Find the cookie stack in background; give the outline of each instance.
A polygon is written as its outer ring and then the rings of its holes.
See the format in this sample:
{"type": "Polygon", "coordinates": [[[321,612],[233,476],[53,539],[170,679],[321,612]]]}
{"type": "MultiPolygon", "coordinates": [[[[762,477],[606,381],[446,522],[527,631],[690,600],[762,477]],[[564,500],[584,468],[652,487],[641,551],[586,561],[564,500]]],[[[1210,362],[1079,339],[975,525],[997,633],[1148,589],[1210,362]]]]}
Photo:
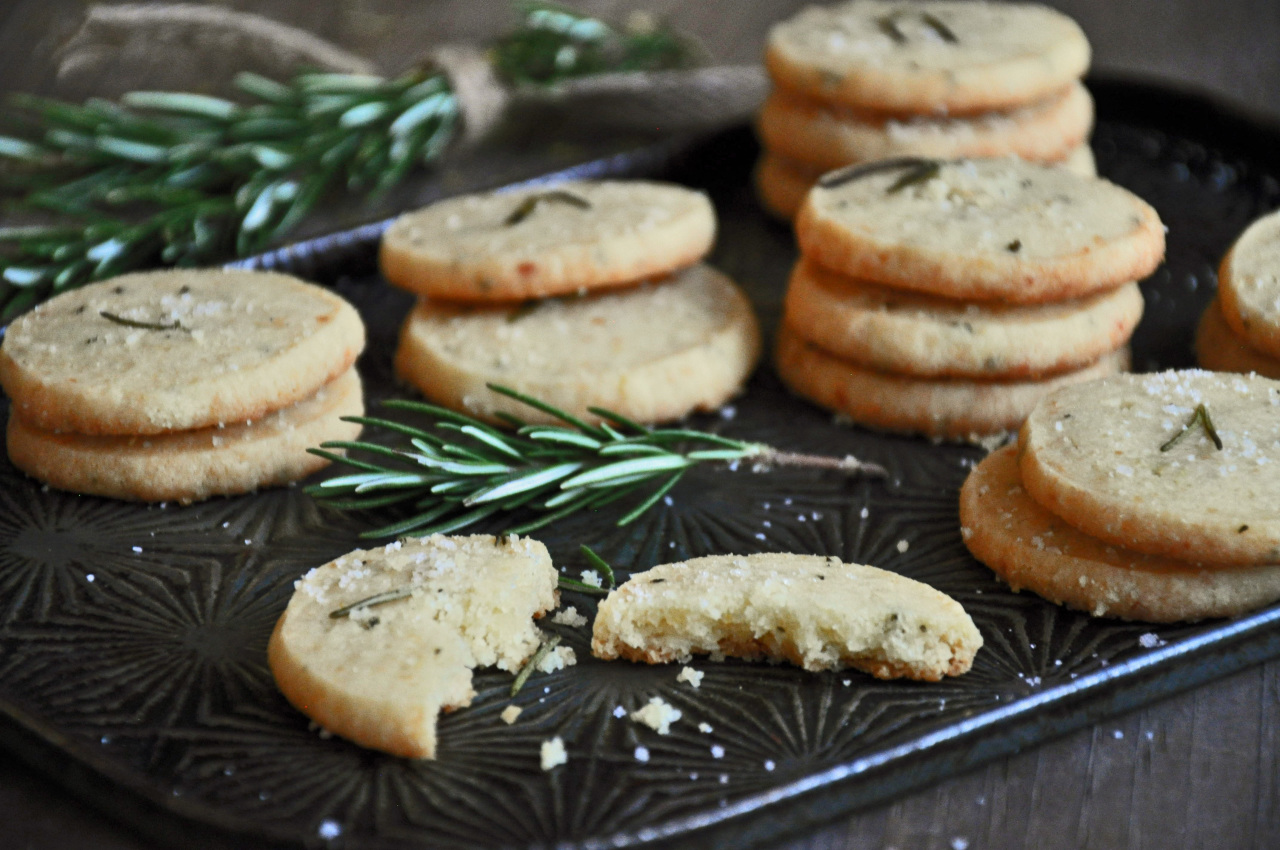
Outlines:
{"type": "Polygon", "coordinates": [[[1136,281],[1152,274],[1164,255],[1164,231],[1155,209],[1119,186],[1062,169],[1008,158],[958,161],[894,160],[849,167],[827,174],[809,194],[795,224],[801,255],[789,282],[775,356],[778,373],[794,392],[871,427],[944,439],[979,439],[1017,428],[1039,398],[1056,387],[1127,369],[1127,342],[1141,316],[1143,303],[1136,281]]]}
{"type": "Polygon", "coordinates": [[[1080,80],[1089,65],[1090,47],[1084,34],[1071,18],[1040,5],[972,2],[906,2],[902,0],[857,0],[832,6],[808,8],[770,30],[764,61],[775,88],[757,116],[757,132],[765,150],[755,174],[758,194],[767,210],[790,220],[798,210],[806,193],[822,173],[845,165],[901,156],[960,158],[1017,156],[1037,162],[1060,163],[1088,176],[1096,173],[1087,140],[1093,121],[1093,102],[1080,80]]]}
{"type": "Polygon", "coordinates": [[[352,306],[329,291],[285,275],[265,272],[165,271],[121,276],[60,295],[19,318],[8,328],[0,354],[0,383],[12,401],[7,440],[11,462],[25,472],[63,490],[129,500],[189,502],[291,483],[328,464],[306,449],[325,441],[355,439],[361,427],[340,418],[363,414],[361,383],[353,365],[365,342],[364,324],[352,306]]]}
{"type": "Polygon", "coordinates": [[[503,413],[540,421],[556,421],[487,388],[491,382],[523,392],[586,420],[600,421],[588,408],[602,407],[640,422],[666,421],[718,406],[739,390],[760,356],[758,324],[745,294],[726,276],[700,261],[712,246],[717,221],[706,195],[674,185],[637,181],[599,181],[457,197],[401,217],[387,231],[380,250],[386,279],[421,296],[403,326],[395,361],[399,376],[438,404],[494,421],[503,413]]]}
{"type": "Polygon", "coordinates": [[[1197,360],[1204,368],[1221,371],[1257,374],[1280,379],[1280,212],[1274,212],[1254,222],[1240,237],[1224,259],[1219,270],[1218,295],[1208,306],[1201,319],[1195,341],[1197,360]]]}

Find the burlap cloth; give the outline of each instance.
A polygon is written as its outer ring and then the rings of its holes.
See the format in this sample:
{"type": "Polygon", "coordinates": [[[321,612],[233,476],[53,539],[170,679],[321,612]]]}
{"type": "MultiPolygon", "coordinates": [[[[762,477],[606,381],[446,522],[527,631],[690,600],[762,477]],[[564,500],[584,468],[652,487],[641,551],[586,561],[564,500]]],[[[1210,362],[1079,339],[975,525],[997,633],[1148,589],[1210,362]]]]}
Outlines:
{"type": "MultiPolygon", "coordinates": [[[[89,96],[116,97],[129,90],[150,89],[188,91],[237,97],[232,78],[241,71],[252,71],[274,79],[286,79],[301,68],[353,73],[373,73],[374,64],[308,32],[254,14],[195,4],[90,5],[80,26],[56,53],[59,96],[77,99],[89,96]]],[[[505,125],[534,123],[573,128],[577,132],[655,131],[677,133],[710,130],[745,120],[755,111],[768,89],[765,75],[759,66],[714,66],[685,71],[603,74],[546,87],[528,86],[508,89],[496,78],[484,53],[473,45],[442,45],[428,49],[425,59],[447,71],[459,99],[463,120],[463,142],[476,142],[505,125]]]]}

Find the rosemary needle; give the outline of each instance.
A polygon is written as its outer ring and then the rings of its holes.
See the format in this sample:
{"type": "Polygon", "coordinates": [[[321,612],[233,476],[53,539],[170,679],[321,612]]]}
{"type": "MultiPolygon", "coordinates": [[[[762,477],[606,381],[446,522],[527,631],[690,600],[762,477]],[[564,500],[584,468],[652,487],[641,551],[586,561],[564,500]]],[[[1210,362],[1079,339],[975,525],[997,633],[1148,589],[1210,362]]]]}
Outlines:
{"type": "Polygon", "coordinates": [[[510,696],[515,697],[538,666],[562,640],[561,636],[556,633],[546,638],[534,654],[518,673],[511,687],[510,696]]]}
{"type": "Polygon", "coordinates": [[[348,616],[357,610],[380,605],[410,597],[414,591],[414,587],[402,587],[370,596],[330,612],[328,616],[332,619],[338,619],[348,616]]]}
{"type": "Polygon", "coordinates": [[[1218,434],[1204,403],[1199,403],[1195,409],[1191,417],[1173,437],[1160,446],[1160,452],[1166,452],[1172,449],[1197,424],[1201,425],[1207,435],[1214,444],[1217,450],[1223,450],[1224,444],[1218,434]]]}

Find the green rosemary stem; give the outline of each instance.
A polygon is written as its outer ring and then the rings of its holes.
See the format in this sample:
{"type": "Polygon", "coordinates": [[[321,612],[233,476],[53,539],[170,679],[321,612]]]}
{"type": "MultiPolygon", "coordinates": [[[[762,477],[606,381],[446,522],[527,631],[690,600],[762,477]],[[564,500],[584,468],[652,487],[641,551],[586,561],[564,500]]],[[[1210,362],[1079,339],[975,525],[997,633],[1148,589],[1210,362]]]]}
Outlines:
{"type": "MultiPolygon", "coordinates": [[[[0,135],[0,187],[13,211],[27,219],[56,219],[52,225],[0,228],[0,325],[56,293],[132,270],[162,266],[201,266],[256,253],[288,236],[325,197],[341,192],[372,199],[401,182],[412,170],[438,160],[456,135],[460,105],[446,75],[437,69],[415,68],[393,79],[353,74],[303,73],[284,83],[245,72],[235,80],[244,102],[182,92],[136,91],[114,102],[95,98],[77,105],[28,95],[14,97],[7,117],[11,135],[0,135]]],[[[510,83],[545,82],[602,72],[681,66],[690,56],[687,46],[662,29],[623,33],[600,21],[545,3],[521,4],[521,26],[490,51],[495,66],[510,83]]]]}
{"type": "MultiPolygon", "coordinates": [[[[397,448],[363,441],[329,442],[309,451],[353,470],[308,487],[306,492],[340,510],[382,509],[394,505],[406,515],[363,534],[367,537],[451,533],[492,517],[506,521],[506,532],[525,534],[580,511],[600,508],[625,497],[644,494],[637,504],[615,521],[621,526],[632,522],[659,502],[691,468],[700,464],[749,461],[753,469],[796,465],[856,475],[884,476],[885,469],[851,458],[822,457],[781,451],[768,446],[688,429],[646,427],[608,410],[591,409],[603,422],[593,425],[551,405],[504,387],[490,384],[490,389],[564,423],[559,425],[520,424],[514,432],[504,432],[474,418],[422,402],[395,400],[385,403],[393,409],[429,418],[422,426],[371,417],[349,418],[371,428],[382,428],[408,438],[408,447],[397,448]]],[[[588,550],[582,554],[598,567],[597,558],[588,550]]]]}

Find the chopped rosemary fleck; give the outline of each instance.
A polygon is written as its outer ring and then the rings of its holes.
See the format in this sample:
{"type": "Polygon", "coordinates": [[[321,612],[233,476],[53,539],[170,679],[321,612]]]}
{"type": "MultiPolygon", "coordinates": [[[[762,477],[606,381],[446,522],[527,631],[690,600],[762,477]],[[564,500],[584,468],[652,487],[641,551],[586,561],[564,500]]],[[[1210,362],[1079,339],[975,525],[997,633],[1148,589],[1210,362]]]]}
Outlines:
{"type": "Polygon", "coordinates": [[[1020,239],[1015,239],[1006,245],[1007,250],[1012,253],[1016,253],[1020,251],[1022,247],[1022,243],[1020,239]]]}
{"type": "Polygon", "coordinates": [[[527,196],[502,223],[508,227],[516,225],[528,218],[541,203],[561,203],[584,210],[591,209],[591,204],[585,199],[572,193],[562,190],[553,190],[527,196]]]}
{"type": "Polygon", "coordinates": [[[901,176],[891,185],[886,189],[886,194],[894,194],[899,191],[910,186],[925,182],[937,176],[941,168],[941,162],[934,160],[925,160],[901,176]]]}
{"type": "Polygon", "coordinates": [[[1206,434],[1214,444],[1217,450],[1223,450],[1223,442],[1218,434],[1204,403],[1199,403],[1189,419],[1176,434],[1159,447],[1161,452],[1166,452],[1173,448],[1196,424],[1200,424],[1206,434]]]}
{"type": "Polygon", "coordinates": [[[515,697],[544,658],[563,640],[559,634],[548,635],[534,654],[518,673],[511,687],[510,696],[515,697]]]}
{"type": "Polygon", "coordinates": [[[819,178],[818,185],[825,189],[832,189],[878,173],[906,168],[917,168],[934,161],[917,157],[901,157],[866,163],[856,164],[831,171],[819,178]]]}
{"type": "Polygon", "coordinates": [[[337,619],[350,616],[352,612],[363,608],[367,608],[385,604],[411,597],[414,591],[415,587],[401,587],[370,596],[330,612],[328,618],[337,619]]]}
{"type": "Polygon", "coordinates": [[[607,582],[607,588],[611,589],[616,586],[616,577],[610,565],[587,545],[583,544],[580,547],[581,553],[586,557],[591,566],[597,569],[607,582]]]}
{"type": "Polygon", "coordinates": [[[907,42],[907,37],[897,25],[897,20],[901,12],[882,16],[876,19],[876,23],[880,31],[897,44],[903,44],[907,42]]]}
{"type": "Polygon", "coordinates": [[[506,320],[509,323],[515,323],[536,311],[543,304],[543,299],[532,299],[522,303],[514,309],[507,315],[506,320]]]}
{"type": "Polygon", "coordinates": [[[129,319],[104,310],[98,314],[102,317],[114,323],[130,328],[162,331],[177,330],[184,331],[188,330],[176,320],[169,324],[148,322],[129,319]]]}
{"type": "Polygon", "coordinates": [[[921,15],[922,22],[931,29],[944,41],[951,44],[958,44],[959,40],[953,31],[934,15],[926,12],[921,15]]]}

